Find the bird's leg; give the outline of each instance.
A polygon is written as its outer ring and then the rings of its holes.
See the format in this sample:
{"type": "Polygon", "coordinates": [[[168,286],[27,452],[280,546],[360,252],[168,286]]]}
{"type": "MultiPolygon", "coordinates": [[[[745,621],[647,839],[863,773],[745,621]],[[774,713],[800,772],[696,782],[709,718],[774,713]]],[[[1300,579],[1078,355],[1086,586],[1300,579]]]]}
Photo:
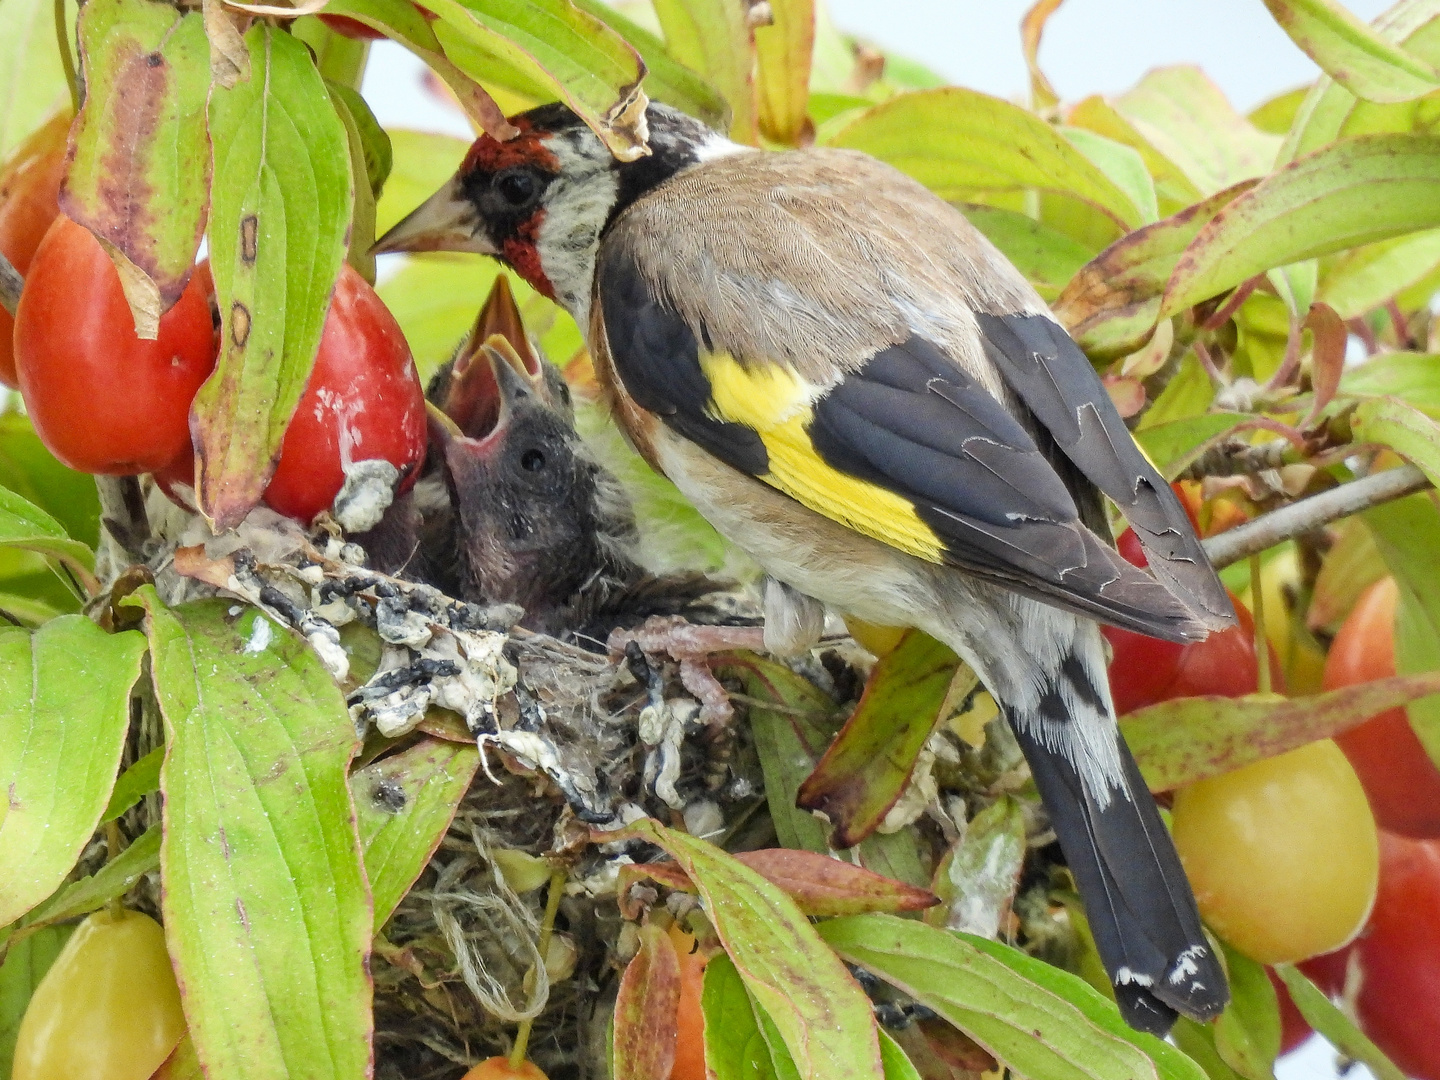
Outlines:
{"type": "Polygon", "coordinates": [[[619,628],[611,633],[606,646],[613,657],[625,656],[632,642],[647,656],[664,655],[678,661],[681,682],[701,704],[701,721],[712,726],[725,725],[733,714],[726,691],[710,670],[708,660],[711,655],[738,650],[763,651],[765,644],[763,627],[697,625],[690,623],[680,616],[652,616],[637,628],[619,628]]]}

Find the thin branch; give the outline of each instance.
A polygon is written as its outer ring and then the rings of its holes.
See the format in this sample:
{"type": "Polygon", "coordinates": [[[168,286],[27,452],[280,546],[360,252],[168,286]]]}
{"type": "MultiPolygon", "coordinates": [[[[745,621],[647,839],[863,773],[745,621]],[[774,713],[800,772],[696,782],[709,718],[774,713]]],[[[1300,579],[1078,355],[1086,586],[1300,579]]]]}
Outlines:
{"type": "Polygon", "coordinates": [[[15,316],[24,283],[23,277],[5,255],[0,251],[0,304],[11,317],[15,316]]]}
{"type": "Polygon", "coordinates": [[[1409,464],[1382,471],[1292,504],[1210,538],[1203,545],[1213,564],[1219,569],[1334,521],[1430,487],[1430,482],[1419,468],[1409,464]]]}

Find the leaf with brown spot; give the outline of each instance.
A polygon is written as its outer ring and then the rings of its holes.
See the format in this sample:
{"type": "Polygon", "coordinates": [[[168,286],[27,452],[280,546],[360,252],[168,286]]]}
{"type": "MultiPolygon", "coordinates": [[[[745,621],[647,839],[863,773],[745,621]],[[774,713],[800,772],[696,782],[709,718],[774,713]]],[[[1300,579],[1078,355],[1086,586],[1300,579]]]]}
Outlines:
{"type": "Polygon", "coordinates": [[[669,934],[655,925],[641,927],[639,950],[626,967],[620,981],[615,1007],[613,1030],[613,1074],[616,1080],[668,1080],[674,1065],[677,1040],[677,1017],[680,1001],[681,975],[679,961],[669,934]]]}
{"type": "Polygon", "coordinates": [[[211,95],[210,122],[215,152],[209,243],[217,303],[222,314],[222,343],[216,370],[196,395],[191,418],[200,453],[199,507],[218,530],[233,526],[259,501],[316,354],[333,286],[345,254],[353,197],[348,134],[302,41],[259,23],[245,36],[253,77],[229,90],[217,87],[211,95]]]}
{"type": "Polygon", "coordinates": [[[313,650],[297,635],[250,606],[234,617],[231,600],[207,600],[167,609],[149,585],[121,602],[145,611],[154,691],[163,718],[168,752],[161,774],[164,838],[160,853],[166,937],[180,982],[190,1036],[208,1077],[302,1076],[316,1080],[355,1080],[369,1073],[373,990],[366,963],[372,937],[372,913],[347,771],[359,744],[343,696],[313,650]]]}
{"type": "Polygon", "coordinates": [[[1342,732],[1386,710],[1440,693],[1440,671],[1391,677],[1323,693],[1289,698],[1258,693],[1234,699],[1210,696],[1176,699],[1137,710],[1120,720],[1121,729],[1151,791],[1165,791],[1257,761],[1342,732]]]}
{"type": "Polygon", "coordinates": [[[148,0],[90,0],[82,7],[77,30],[88,95],[71,131],[67,175],[59,196],[62,211],[94,232],[116,261],[140,337],[154,339],[160,316],[178,299],[191,275],[204,227],[209,188],[210,155],[206,127],[206,103],[210,85],[209,51],[201,14],[180,14],[173,6],[148,0]]]}
{"type": "Polygon", "coordinates": [[[793,901],[754,870],[709,843],[664,827],[652,819],[642,819],[619,833],[605,834],[612,839],[626,836],[645,840],[666,850],[698,887],[707,913],[748,992],[768,1017],[793,1059],[801,1080],[880,1080],[883,1075],[876,1025],[868,998],[793,901]]]}
{"type": "Polygon", "coordinates": [[[962,670],[968,675],[956,689],[962,698],[975,684],[974,677],[949,648],[920,631],[910,630],[895,649],[876,665],[858,706],[799,790],[797,801],[801,807],[826,814],[833,826],[830,843],[839,849],[854,846],[875,831],[904,790],[922,747],[936,724],[957,701],[951,687],[962,670]]]}
{"type": "Polygon", "coordinates": [[[1107,248],[1078,272],[1051,307],[1075,339],[1092,355],[1107,357],[1123,355],[1142,346],[1150,338],[1159,315],[1161,297],[1179,259],[1204,226],[1236,197],[1254,187],[1256,182],[1246,180],[1154,224],[1136,230],[1107,248]]]}

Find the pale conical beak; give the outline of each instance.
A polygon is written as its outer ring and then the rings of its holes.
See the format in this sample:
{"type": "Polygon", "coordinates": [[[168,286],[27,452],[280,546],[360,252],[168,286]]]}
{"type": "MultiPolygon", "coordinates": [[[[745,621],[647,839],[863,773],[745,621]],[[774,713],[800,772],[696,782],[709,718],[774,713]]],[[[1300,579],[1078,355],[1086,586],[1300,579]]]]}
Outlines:
{"type": "Polygon", "coordinates": [[[495,255],[500,252],[489,236],[474,205],[465,195],[457,175],[380,238],[371,249],[371,255],[399,252],[456,251],[495,255]]]}
{"type": "Polygon", "coordinates": [[[535,353],[524,325],[522,317],[506,274],[501,273],[496,278],[491,291],[472,326],[469,337],[472,348],[498,335],[510,344],[525,373],[533,380],[540,380],[541,362],[535,353]]]}

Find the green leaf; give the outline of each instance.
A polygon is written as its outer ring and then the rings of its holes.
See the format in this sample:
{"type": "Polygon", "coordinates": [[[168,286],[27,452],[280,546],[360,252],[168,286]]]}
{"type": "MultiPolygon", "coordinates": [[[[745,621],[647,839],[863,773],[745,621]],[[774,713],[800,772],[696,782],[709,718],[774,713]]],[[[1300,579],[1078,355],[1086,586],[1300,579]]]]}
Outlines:
{"type": "Polygon", "coordinates": [[[1317,285],[1318,269],[1317,259],[1310,259],[1290,264],[1267,271],[1266,277],[1287,309],[1292,323],[1302,322],[1307,315],[1314,300],[1317,285]]]}
{"type": "Polygon", "coordinates": [[[1440,419],[1440,354],[1389,353],[1377,355],[1346,371],[1341,381],[1339,394],[1362,397],[1392,397],[1402,400],[1433,418],[1440,419]]]}
{"type": "Polygon", "coordinates": [[[88,571],[93,564],[93,554],[88,546],[67,536],[62,526],[47,513],[7,488],[0,487],[0,549],[7,548],[33,552],[58,560],[89,582],[94,582],[88,571]]]}
{"type": "Polygon", "coordinates": [[[1278,998],[1264,966],[1248,958],[1232,947],[1225,945],[1224,949],[1231,999],[1213,1025],[1215,1047],[1218,1054],[1237,1074],[1250,1080],[1274,1080],[1273,1067],[1281,1048],[1282,1032],[1278,998]]]}
{"type": "Polygon", "coordinates": [[[671,55],[662,39],[600,0],[573,0],[576,7],[603,22],[625,39],[638,51],[648,70],[643,84],[646,93],[652,100],[675,107],[716,129],[726,130],[729,110],[725,98],[700,74],[671,55]]]}
{"type": "MultiPolygon", "coordinates": [[[[17,145],[58,109],[69,108],[70,99],[56,39],[52,0],[5,0],[0,5],[0,160],[4,160],[17,145]]],[[[75,9],[72,3],[67,8],[67,25],[74,27],[75,9]]]]}
{"type": "MultiPolygon", "coordinates": [[[[373,119],[359,94],[345,87],[326,81],[326,88],[338,117],[345,128],[352,179],[353,200],[351,226],[348,232],[346,262],[368,282],[373,284],[376,278],[376,260],[371,251],[376,238],[376,197],[370,174],[370,160],[375,154],[366,144],[366,129],[351,107],[354,102],[361,106],[361,115],[373,119]]],[[[384,144],[387,157],[385,163],[388,171],[389,142],[386,137],[384,144]]],[[[376,126],[374,130],[384,139],[384,132],[376,126]]]]}
{"type": "Polygon", "coordinates": [[[1418,409],[1396,398],[1380,398],[1362,401],[1352,414],[1352,431],[1355,442],[1376,443],[1388,446],[1421,469],[1433,483],[1440,483],[1440,424],[1418,409]]]}
{"type": "Polygon", "coordinates": [[[1403,236],[1354,249],[1327,260],[1323,267],[1317,298],[1333,307],[1343,319],[1358,317],[1423,279],[1440,265],[1440,230],[1431,230],[1403,236]]]}
{"type": "Polygon", "coordinates": [[[964,833],[937,866],[933,888],[943,903],[927,912],[924,920],[932,926],[965,931],[984,937],[996,937],[1015,894],[1026,853],[1026,833],[1023,809],[1018,800],[1006,794],[979,812],[967,823],[964,833]]]}
{"type": "Polygon", "coordinates": [[[361,1077],[369,1071],[372,987],[366,969],[373,920],[345,770],[359,744],[342,695],[321,662],[304,642],[251,607],[231,617],[232,601],[213,599],[166,610],[148,585],[124,602],[147,610],[154,682],[170,749],[162,773],[165,818],[163,910],[167,939],[183,990],[189,1030],[210,1080],[256,1076],[361,1077]]]}
{"type": "Polygon", "coordinates": [[[876,830],[906,787],[921,749],[936,725],[979,681],[964,668],[954,651],[920,631],[908,631],[896,648],[877,663],[858,706],[798,791],[797,803],[803,808],[825,814],[834,827],[829,842],[836,848],[852,847],[876,830]]]}
{"type": "MultiPolygon", "coordinates": [[[[1394,104],[1384,104],[1362,101],[1328,75],[1323,75],[1311,88],[1296,112],[1276,162],[1282,165],[1347,135],[1386,131],[1423,131],[1431,127],[1434,98],[1394,104]]],[[[1373,22],[1373,30],[1384,40],[1395,43],[1412,56],[1434,67],[1440,63],[1440,5],[1434,0],[1400,0],[1373,22]]]]}
{"type": "Polygon", "coordinates": [[[1241,1080],[1240,1076],[1226,1063],[1217,1050],[1214,1026],[1209,1024],[1202,1024],[1182,1016],[1172,1030],[1175,1045],[1202,1067],[1209,1080],[1241,1080]]]}
{"type": "Polygon", "coordinates": [[[728,102],[731,121],[728,135],[735,141],[751,145],[758,142],[758,123],[754,76],[754,46],[747,22],[748,6],[741,0],[655,0],[653,8],[663,30],[668,51],[679,62],[706,76],[728,102]]]}
{"type": "Polygon", "coordinates": [[[1251,110],[1246,117],[1257,129],[1269,134],[1283,136],[1287,134],[1302,103],[1310,90],[1310,86],[1301,86],[1284,92],[1268,99],[1251,110]]]}
{"type": "Polygon", "coordinates": [[[625,831],[665,849],[700,890],[706,911],[748,991],[775,1028],[803,1080],[842,1080],[883,1075],[874,1019],[868,998],[788,896],[754,871],[708,843],[644,818],[625,831]]]}
{"type": "Polygon", "coordinates": [[[1429,65],[1387,40],[1334,0],[1265,0],[1267,9],[1296,44],[1330,76],[1359,98],[1384,103],[1408,101],[1440,88],[1440,75],[1429,65]]]}
{"type": "Polygon", "coordinates": [[[1220,293],[1267,269],[1440,224],[1440,136],[1370,135],[1348,139],[1289,164],[1227,206],[1203,228],[1186,251],[1166,290],[1160,313],[1167,316],[1220,293]]]}
{"type": "Polygon", "coordinates": [[[363,97],[355,90],[343,84],[326,79],[326,86],[332,97],[341,99],[354,121],[362,144],[364,172],[371,190],[378,200],[393,169],[394,159],[391,137],[381,126],[363,97]]]}
{"type": "Polygon", "coordinates": [[[1065,288],[1052,308],[1083,348],[1095,355],[1106,357],[1124,355],[1143,345],[1149,338],[1159,316],[1159,299],[1183,254],[1208,224],[1237,198],[1254,186],[1252,181],[1243,181],[1152,225],[1136,230],[1106,249],[1080,270],[1065,288]]]}
{"type": "Polygon", "coordinates": [[[99,536],[99,504],[94,477],[68,468],[55,459],[36,436],[27,417],[15,412],[0,414],[0,484],[46,513],[62,526],[68,536],[88,547],[95,547],[99,536]]]}
{"type": "Polygon", "coordinates": [[[1378,1080],[1405,1080],[1405,1076],[1371,1040],[1361,1033],[1337,1006],[1301,972],[1290,964],[1276,964],[1273,969],[1285,985],[1302,1016],[1316,1032],[1320,1034],[1350,1060],[1366,1065],[1378,1080]]]}
{"type": "Polygon", "coordinates": [[[373,897],[375,929],[382,927],[428,863],[445,834],[480,762],[477,746],[426,738],[355,773],[349,781],[355,806],[366,871],[373,897]]]}
{"type": "Polygon", "coordinates": [[[109,802],[101,818],[101,824],[117,819],[142,798],[159,790],[160,771],[164,756],[164,746],[158,746],[135,762],[121,774],[112,791],[109,802]]]}
{"type": "Polygon", "coordinates": [[[245,34],[253,76],[231,89],[213,88],[209,111],[214,160],[209,238],[211,265],[222,322],[218,367],[196,396],[192,414],[201,454],[200,499],[202,508],[218,529],[234,525],[258,501],[314,361],[332,289],[345,254],[353,197],[348,136],[304,44],[262,23],[245,34]]]}
{"type": "Polygon", "coordinates": [[[1172,480],[1214,440],[1221,438],[1252,418],[1247,413],[1204,413],[1143,428],[1134,433],[1137,442],[1164,476],[1172,480]]]}
{"type": "Polygon", "coordinates": [[[1017,267],[1044,298],[1053,300],[1095,252],[1062,232],[1019,212],[980,204],[962,204],[959,208],[969,221],[981,232],[1017,267]]]}
{"type": "Polygon", "coordinates": [[[1339,733],[1391,708],[1440,693],[1440,661],[1423,673],[1396,676],[1317,694],[1283,698],[1277,695],[1256,694],[1233,698],[1210,696],[1174,699],[1137,710],[1120,719],[1120,727],[1152,792],[1166,791],[1339,733]]]}
{"type": "MultiPolygon", "coordinates": [[[[1373,534],[1385,563],[1398,584],[1400,597],[1395,626],[1395,664],[1402,677],[1417,679],[1440,679],[1440,576],[1435,573],[1434,552],[1440,549],[1440,515],[1429,493],[1422,493],[1368,510],[1362,518],[1373,534]]],[[[1411,726],[1432,760],[1440,764],[1440,695],[1412,701],[1406,706],[1411,726]]]]}
{"type": "Polygon", "coordinates": [[[1022,1076],[1059,1080],[1159,1080],[1204,1080],[1196,1064],[1161,1040],[1128,1028],[1112,1003],[1078,977],[999,943],[886,915],[860,915],[821,923],[819,934],[847,960],[864,967],[932,1009],[1022,1076]]]}
{"type": "MultiPolygon", "coordinates": [[[[135,840],[115,858],[107,862],[95,873],[68,884],[32,911],[27,921],[28,925],[59,922],[91,913],[124,896],[147,874],[158,869],[162,834],[160,826],[154,825],[135,840]]],[[[16,932],[17,938],[26,933],[28,926],[16,932]]]]}
{"type": "Polygon", "coordinates": [[[66,926],[48,927],[10,946],[0,966],[0,1080],[10,1080],[12,1063],[20,1024],[34,991],[63,948],[74,928],[66,926]]]}
{"type": "Polygon", "coordinates": [[[1168,215],[1203,199],[1202,193],[1177,165],[1162,154],[1134,125],[1103,97],[1092,95],[1073,107],[1065,118],[1070,125],[1088,130],[1134,149],[1140,156],[1154,183],[1160,213],[1168,215]]]}
{"type": "Polygon", "coordinates": [[[589,125],[618,159],[631,161],[645,153],[640,127],[647,98],[639,86],[646,70],[638,52],[604,22],[560,0],[437,0],[427,7],[441,18],[432,28],[446,54],[460,69],[478,81],[487,74],[487,65],[496,59],[543,89],[544,96],[562,101],[589,125]]]}
{"type": "Polygon", "coordinates": [[[921,1080],[921,1075],[896,1041],[882,1029],[879,1030],[881,1054],[885,1080],[921,1080]]]}
{"type": "Polygon", "coordinates": [[[1190,65],[1153,69],[1135,87],[1114,101],[1114,107],[1169,161],[1175,164],[1203,195],[1211,195],[1247,179],[1261,176],[1270,170],[1280,139],[1260,132],[1231,106],[1220,89],[1199,69],[1190,65]]]}
{"type": "Polygon", "coordinates": [[[129,692],[139,675],[146,642],[136,633],[108,635],[82,616],[66,615],[49,622],[33,634],[9,627],[0,632],[0,789],[9,793],[0,809],[0,919],[0,927],[12,921],[44,899],[66,878],[100,820],[117,773],[129,720],[129,692]]]}
{"type": "Polygon", "coordinates": [[[815,37],[815,0],[770,0],[772,23],[753,30],[756,59],[756,95],[760,133],[768,139],[786,145],[797,145],[807,125],[811,60],[815,37]]]}
{"type": "Polygon", "coordinates": [[[829,849],[828,830],[818,818],[794,805],[799,787],[810,774],[834,733],[833,703],[810,683],[779,664],[748,655],[738,658],[734,666],[727,664],[721,670],[740,679],[749,698],[774,703],[774,709],[758,704],[750,706],[749,722],[761,764],[769,810],[782,847],[826,853],[829,849]]]}
{"type": "Polygon", "coordinates": [[[788,1080],[796,1074],[794,1064],[781,1047],[781,1061],[778,1067],[756,1018],[756,1007],[734,965],[724,953],[713,957],[705,966],[701,1004],[704,1017],[705,1056],[707,1069],[718,1080],[788,1080]]]}
{"type": "Polygon", "coordinates": [[[975,91],[951,87],[899,95],[867,111],[830,136],[832,146],[863,150],[905,172],[949,201],[990,201],[979,196],[1037,190],[1073,197],[1095,206],[1124,227],[1133,228],[1143,223],[1142,215],[1124,191],[1045,122],[1020,107],[975,91]]]}
{"type": "Polygon", "coordinates": [[[1132,147],[1080,127],[1062,127],[1058,129],[1070,143],[1099,168],[1127,195],[1144,223],[1152,223],[1158,220],[1159,214],[1155,185],[1139,152],[1132,147]]]}
{"type": "Polygon", "coordinates": [[[1139,431],[1203,414],[1211,405],[1215,396],[1214,385],[1192,351],[1182,358],[1179,369],[1142,418],[1139,431]]]}
{"type": "Polygon", "coordinates": [[[123,256],[116,260],[140,337],[155,338],[160,316],[178,300],[191,275],[204,229],[209,190],[210,153],[206,127],[206,103],[210,88],[209,48],[200,12],[182,14],[171,5],[150,0],[89,0],[80,11],[79,37],[86,82],[86,99],[71,131],[69,168],[60,195],[60,207],[69,217],[87,226],[110,250],[123,256]]]}

